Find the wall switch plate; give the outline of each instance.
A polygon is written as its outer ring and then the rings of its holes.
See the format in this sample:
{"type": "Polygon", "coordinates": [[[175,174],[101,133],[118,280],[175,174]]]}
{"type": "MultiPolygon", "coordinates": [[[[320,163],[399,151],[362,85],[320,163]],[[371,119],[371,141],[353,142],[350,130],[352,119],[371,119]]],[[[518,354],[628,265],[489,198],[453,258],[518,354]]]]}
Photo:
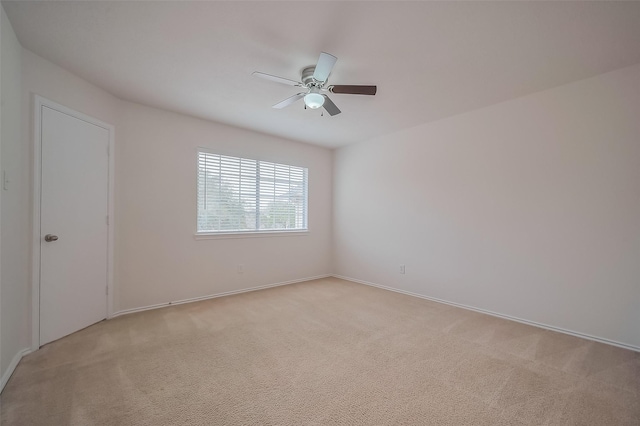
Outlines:
{"type": "Polygon", "coordinates": [[[244,265],[240,264],[238,265],[237,266],[237,273],[242,274],[244,271],[244,265]]]}
{"type": "Polygon", "coordinates": [[[400,265],[400,274],[405,274],[405,265],[400,265]]]}

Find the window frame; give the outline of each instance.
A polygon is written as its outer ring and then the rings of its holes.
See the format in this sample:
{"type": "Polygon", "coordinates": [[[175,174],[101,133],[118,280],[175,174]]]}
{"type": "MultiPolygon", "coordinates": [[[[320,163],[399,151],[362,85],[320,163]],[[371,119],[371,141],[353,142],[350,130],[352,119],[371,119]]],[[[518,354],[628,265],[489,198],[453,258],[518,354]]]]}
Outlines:
{"type": "MultiPolygon", "coordinates": [[[[254,157],[240,156],[236,154],[231,154],[203,147],[196,148],[195,175],[195,190],[196,194],[195,207],[195,226],[194,239],[198,240],[217,239],[249,238],[262,237],[279,237],[304,236],[310,234],[309,217],[309,167],[286,164],[254,157]],[[285,229],[258,229],[219,231],[199,231],[198,227],[199,211],[198,200],[200,188],[198,179],[199,179],[200,170],[199,161],[201,153],[205,154],[216,155],[254,161],[255,161],[258,168],[260,162],[302,168],[305,172],[305,180],[306,185],[304,193],[305,197],[304,201],[305,205],[304,220],[305,228],[285,229]]],[[[260,173],[256,173],[258,177],[260,173]]]]}

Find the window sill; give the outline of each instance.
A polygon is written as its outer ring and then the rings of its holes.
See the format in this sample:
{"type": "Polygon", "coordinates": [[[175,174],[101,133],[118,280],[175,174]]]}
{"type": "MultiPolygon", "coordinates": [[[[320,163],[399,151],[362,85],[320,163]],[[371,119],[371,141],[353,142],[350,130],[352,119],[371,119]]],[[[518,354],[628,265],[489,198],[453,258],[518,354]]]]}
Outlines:
{"type": "Polygon", "coordinates": [[[310,230],[293,230],[291,231],[262,231],[240,232],[207,233],[198,233],[194,234],[194,239],[197,240],[222,239],[252,238],[277,237],[307,236],[310,230]]]}

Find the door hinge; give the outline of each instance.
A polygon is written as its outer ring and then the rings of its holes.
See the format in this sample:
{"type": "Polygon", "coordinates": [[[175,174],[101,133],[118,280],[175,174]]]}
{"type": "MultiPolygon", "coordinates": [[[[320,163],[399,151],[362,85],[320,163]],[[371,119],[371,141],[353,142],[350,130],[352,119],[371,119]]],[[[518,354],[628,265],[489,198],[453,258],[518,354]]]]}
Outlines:
{"type": "Polygon", "coordinates": [[[106,295],[110,294],[109,293],[109,288],[110,287],[106,286],[106,295]]]}
{"type": "Polygon", "coordinates": [[[107,214],[106,219],[106,224],[109,225],[109,217],[107,214]]]}

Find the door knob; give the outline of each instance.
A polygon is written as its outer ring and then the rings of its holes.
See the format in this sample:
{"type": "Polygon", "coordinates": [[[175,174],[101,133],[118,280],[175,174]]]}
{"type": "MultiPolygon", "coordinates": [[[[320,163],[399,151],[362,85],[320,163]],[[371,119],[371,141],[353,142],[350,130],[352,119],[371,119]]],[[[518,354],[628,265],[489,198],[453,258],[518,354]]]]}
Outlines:
{"type": "Polygon", "coordinates": [[[58,240],[58,236],[50,234],[46,234],[48,235],[45,235],[44,240],[47,242],[51,242],[56,241],[58,240]]]}

